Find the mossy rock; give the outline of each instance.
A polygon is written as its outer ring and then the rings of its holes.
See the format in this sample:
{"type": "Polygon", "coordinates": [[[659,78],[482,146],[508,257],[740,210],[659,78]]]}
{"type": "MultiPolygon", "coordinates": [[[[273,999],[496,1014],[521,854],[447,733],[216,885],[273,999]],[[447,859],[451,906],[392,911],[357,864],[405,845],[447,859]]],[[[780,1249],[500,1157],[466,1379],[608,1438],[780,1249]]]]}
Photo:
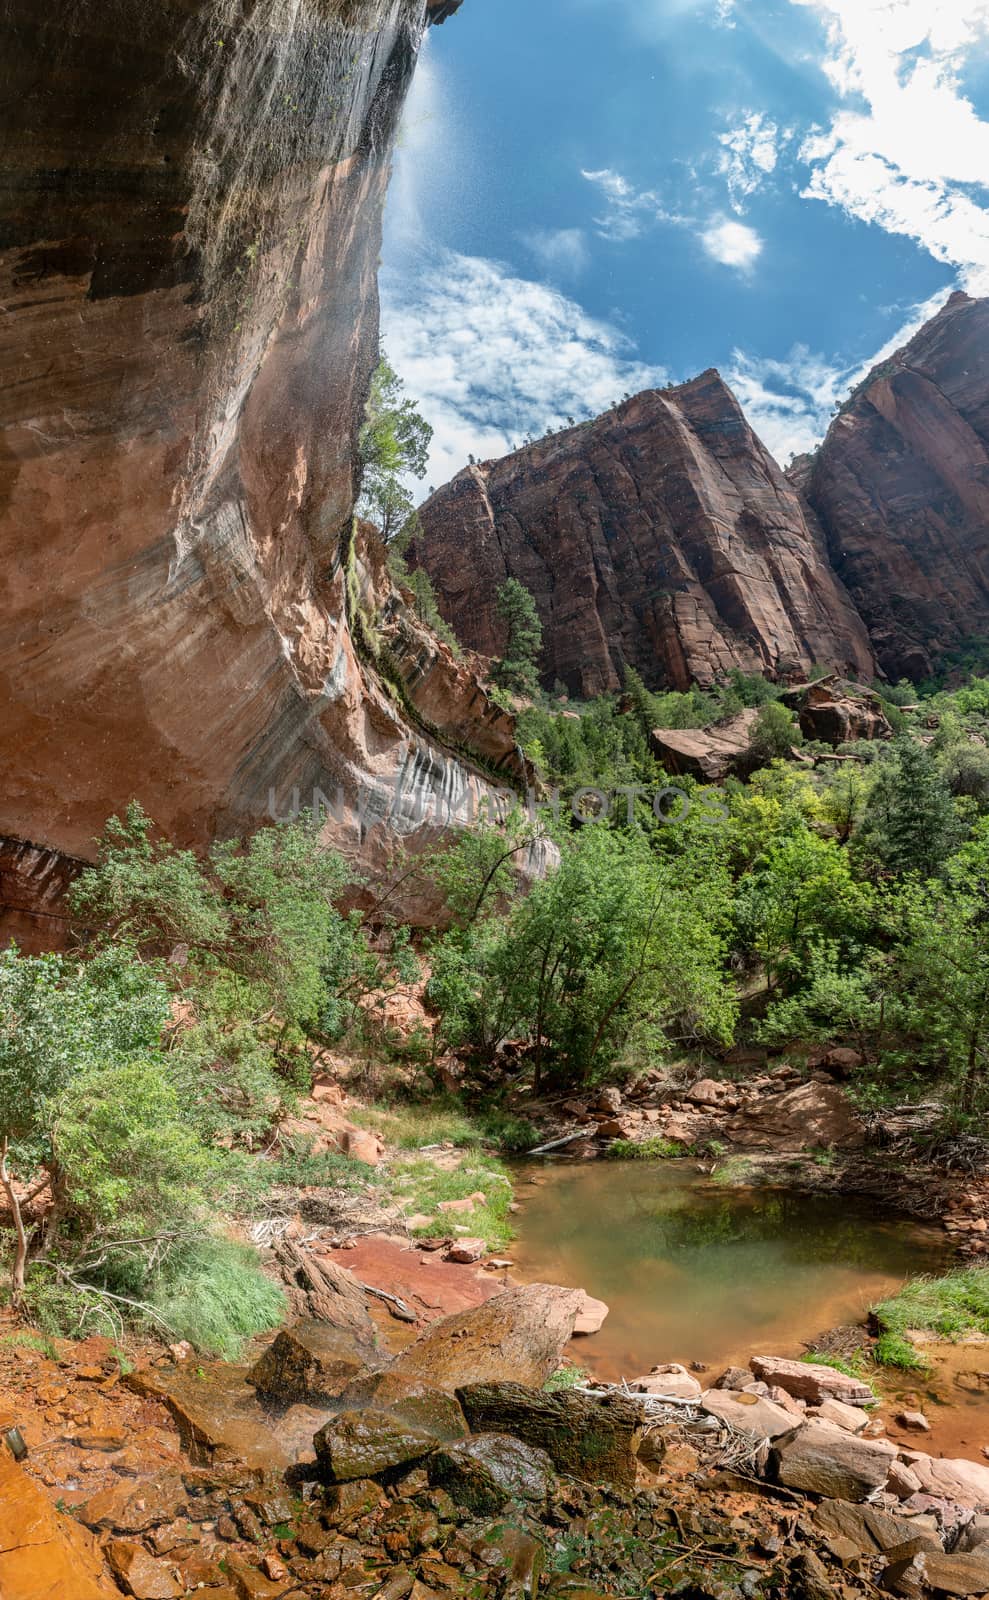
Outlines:
{"type": "Polygon", "coordinates": [[[548,1394],[512,1383],[466,1385],[456,1393],[471,1430],[479,1434],[508,1434],[545,1452],[559,1472],[586,1482],[634,1487],[636,1471],[636,1450],[641,1432],[641,1408],[618,1394],[603,1400],[568,1390],[548,1394]]]}

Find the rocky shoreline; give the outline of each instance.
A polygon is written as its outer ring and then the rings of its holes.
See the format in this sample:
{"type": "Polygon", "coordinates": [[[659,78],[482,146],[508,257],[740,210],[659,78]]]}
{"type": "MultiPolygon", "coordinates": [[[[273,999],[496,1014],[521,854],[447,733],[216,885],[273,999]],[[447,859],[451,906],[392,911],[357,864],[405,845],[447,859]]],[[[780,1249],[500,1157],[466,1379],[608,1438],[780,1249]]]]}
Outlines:
{"type": "MultiPolygon", "coordinates": [[[[729,1600],[784,1594],[824,1600],[874,1593],[970,1595],[989,1593],[989,1464],[935,1457],[887,1436],[868,1385],[828,1366],[765,1356],[723,1374],[708,1388],[682,1366],[669,1365],[622,1386],[546,1390],[570,1338],[581,1303],[575,1291],[529,1284],[433,1324],[397,1353],[382,1346],[370,1316],[355,1320],[357,1289],[342,1322],[308,1321],[282,1331],[249,1369],[199,1366],[187,1350],[125,1371],[107,1340],[47,1348],[4,1346],[0,1361],[6,1448],[0,1447],[0,1588],[5,1600],[39,1600],[42,1594],[101,1600],[123,1592],[141,1600],[300,1600],[372,1593],[386,1600],[665,1593],[729,1600]]],[[[916,1414],[899,1420],[920,1439],[925,1419],[916,1414]]]]}

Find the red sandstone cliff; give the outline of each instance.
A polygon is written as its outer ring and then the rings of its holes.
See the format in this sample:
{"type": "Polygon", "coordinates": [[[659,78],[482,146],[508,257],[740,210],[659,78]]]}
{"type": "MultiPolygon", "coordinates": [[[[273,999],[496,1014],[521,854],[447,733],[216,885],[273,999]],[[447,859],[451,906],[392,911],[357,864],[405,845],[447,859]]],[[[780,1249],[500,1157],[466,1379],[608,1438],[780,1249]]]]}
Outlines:
{"type": "Polygon", "coordinates": [[[590,423],[547,438],[502,460],[468,468],[422,507],[423,533],[411,555],[429,570],[447,617],[465,643],[495,655],[504,645],[495,610],[495,591],[508,575],[516,577],[533,592],[543,624],[545,680],[559,679],[580,696],[619,688],[626,664],[636,668],[650,684],[708,683],[734,668],[798,678],[820,660],[868,677],[875,669],[866,630],[829,563],[820,529],[747,423],[733,396],[713,370],[676,389],[644,392],[590,423]]]}
{"type": "MultiPolygon", "coordinates": [[[[367,590],[350,542],[358,428],[377,347],[377,257],[392,138],[427,16],[427,0],[233,0],[221,9],[203,0],[48,0],[2,0],[0,262],[0,894],[19,934],[50,935],[69,858],[86,858],[108,815],[133,796],[184,844],[252,827],[317,791],[347,796],[349,811],[331,827],[332,839],[371,869],[399,838],[430,834],[433,808],[488,789],[484,768],[522,775],[510,721],[488,707],[473,678],[420,639],[405,687],[356,650],[348,611],[367,590]],[[465,753],[473,725],[480,727],[483,765],[465,753]]],[[[401,631],[402,602],[378,584],[375,602],[401,631]]],[[[428,0],[433,21],[453,15],[458,0],[428,0]]]]}
{"type": "Polygon", "coordinates": [[[989,638],[989,302],[957,294],[911,342],[869,376],[833,424],[815,459],[801,463],[794,475],[824,525],[832,565],[846,585],[868,627],[879,663],[890,678],[926,676],[944,653],[966,642],[989,638]]]}

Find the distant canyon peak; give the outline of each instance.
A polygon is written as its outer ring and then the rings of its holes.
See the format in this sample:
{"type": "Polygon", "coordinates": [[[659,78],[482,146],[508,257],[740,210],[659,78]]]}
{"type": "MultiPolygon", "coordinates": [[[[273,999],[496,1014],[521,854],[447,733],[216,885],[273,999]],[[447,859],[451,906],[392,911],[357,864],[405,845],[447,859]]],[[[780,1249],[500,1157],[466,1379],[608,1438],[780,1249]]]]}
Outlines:
{"type": "Polygon", "coordinates": [[[535,596],[544,629],[543,679],[584,697],[620,688],[629,665],[654,687],[712,683],[734,668],[793,681],[820,663],[860,677],[924,677],[949,650],[989,634],[989,302],[957,294],[914,339],[870,374],[836,418],[821,449],[784,473],[750,427],[733,393],[714,369],[679,387],[642,392],[591,422],[551,435],[504,458],[467,467],[421,507],[422,534],[411,552],[436,585],[442,611],[466,645],[496,656],[504,645],[495,605],[498,586],[511,575],[535,596]]]}

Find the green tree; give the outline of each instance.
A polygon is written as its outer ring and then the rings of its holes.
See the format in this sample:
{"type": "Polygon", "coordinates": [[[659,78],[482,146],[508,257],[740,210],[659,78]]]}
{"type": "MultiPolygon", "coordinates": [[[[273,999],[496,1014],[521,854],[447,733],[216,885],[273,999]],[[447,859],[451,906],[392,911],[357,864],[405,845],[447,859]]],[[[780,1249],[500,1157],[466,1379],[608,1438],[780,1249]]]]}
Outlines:
{"type": "Polygon", "coordinates": [[[55,1205],[49,1232],[56,1227],[66,1199],[52,1134],[67,1095],[80,1075],[91,1069],[118,1071],[135,1053],[157,1050],[170,1007],[168,991],[150,969],[123,948],[108,949],[88,963],[55,954],[26,958],[14,948],[0,953],[0,1176],[13,1221],[15,1238],[10,1282],[16,1303],[24,1296],[26,1264],[41,1232],[25,1224],[24,1217],[30,1198],[50,1187],[55,1205]],[[14,1185],[15,1171],[31,1188],[21,1196],[14,1185]]]}
{"type": "Polygon", "coordinates": [[[869,885],[856,881],[848,855],[834,840],[821,838],[805,827],[770,843],[737,888],[736,921],[741,947],[755,954],[764,965],[771,991],[783,981],[796,986],[805,975],[813,948],[823,939],[837,949],[846,965],[855,963],[862,944],[872,931],[875,915],[875,895],[869,885]]]}
{"type": "Polygon", "coordinates": [[[404,384],[394,371],[383,352],[373,377],[359,442],[362,483],[357,512],[377,524],[387,546],[406,528],[414,513],[414,501],[405,481],[408,477],[423,478],[428,470],[428,454],[434,431],[421,415],[413,401],[404,395],[404,384]]]}
{"type": "Polygon", "coordinates": [[[959,838],[960,826],[948,783],[935,757],[909,737],[897,741],[889,757],[880,767],[856,841],[856,848],[883,871],[898,877],[913,875],[924,879],[935,877],[942,871],[959,838]]]}
{"type": "Polygon", "coordinates": [[[542,627],[533,597],[530,591],[515,578],[508,578],[497,591],[497,613],[507,632],[504,656],[493,664],[492,674],[497,684],[510,693],[525,698],[533,698],[538,692],[539,684],[538,663],[542,648],[542,627]]]}
{"type": "Polygon", "coordinates": [[[753,727],[749,747],[749,759],[752,765],[767,765],[773,760],[787,756],[795,745],[802,743],[802,737],[792,712],[778,701],[768,700],[760,705],[753,727]]]}

